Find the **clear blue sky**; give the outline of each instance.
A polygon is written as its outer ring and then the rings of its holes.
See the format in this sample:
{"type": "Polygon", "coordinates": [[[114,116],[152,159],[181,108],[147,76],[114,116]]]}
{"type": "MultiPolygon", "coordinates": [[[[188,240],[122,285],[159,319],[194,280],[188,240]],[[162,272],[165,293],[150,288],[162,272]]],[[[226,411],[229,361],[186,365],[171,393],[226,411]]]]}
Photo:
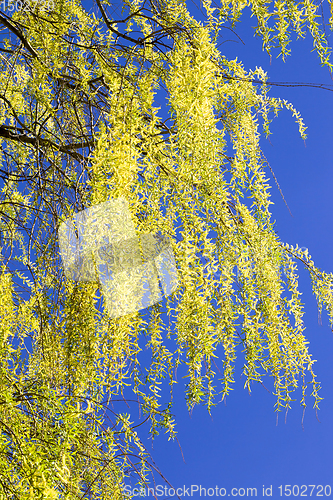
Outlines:
{"type": "MultiPolygon", "coordinates": [[[[164,435],[157,436],[152,447],[150,440],[145,443],[159,469],[175,488],[190,488],[193,484],[205,488],[208,499],[208,488],[226,488],[226,497],[234,494],[247,497],[247,488],[257,488],[257,497],[263,497],[262,490],[272,486],[272,499],[280,498],[280,484],[284,495],[285,485],[295,486],[291,496],[324,496],[331,492],[329,488],[321,490],[317,485],[330,485],[333,493],[333,340],[326,313],[322,318],[322,327],[318,323],[316,300],[312,294],[309,275],[300,268],[300,287],[305,308],[306,335],[313,358],[317,360],[315,370],[322,387],[321,394],[323,398],[317,420],[310,395],[302,429],[302,411],[299,392],[285,423],[285,415],[281,413],[276,426],[275,397],[260,385],[254,386],[251,397],[243,387],[243,381],[239,379],[242,368],[241,359],[236,365],[236,388],[226,401],[213,409],[211,418],[204,407],[196,407],[189,417],[184,397],[184,381],[180,378],[174,389],[174,412],[176,416],[178,435],[185,461],[176,442],[168,442],[164,435]],[[306,489],[301,485],[316,485],[306,489]]],[[[269,141],[263,138],[261,146],[277,178],[293,216],[289,213],[272,179],[273,217],[276,221],[276,229],[282,241],[308,248],[317,266],[329,272],[333,271],[333,200],[332,196],[333,178],[332,168],[333,158],[333,92],[311,88],[289,88],[273,87],[269,95],[290,100],[301,113],[308,129],[306,147],[299,135],[297,126],[289,111],[283,110],[270,127],[273,133],[269,141]]],[[[245,69],[254,69],[258,65],[267,70],[271,82],[309,82],[333,84],[328,70],[321,67],[309,36],[292,44],[292,54],[285,63],[274,54],[271,63],[266,53],[262,52],[261,41],[253,36],[254,19],[250,19],[248,11],[236,28],[245,45],[229,32],[222,29],[223,41],[233,39],[222,44],[219,49],[230,58],[236,57],[244,63],[245,69]]],[[[181,498],[204,498],[204,489],[189,497],[190,490],[183,490],[181,498]]],[[[193,2],[187,2],[188,8],[195,17],[200,20],[200,13],[193,2]]],[[[162,107],[161,116],[166,117],[162,93],[157,99],[162,107]]],[[[172,498],[172,490],[170,495],[160,494],[158,499],[172,498]]],[[[164,485],[157,475],[155,484],[164,485]]],[[[215,492],[209,498],[221,498],[215,492]]],[[[110,15],[117,2],[109,8],[110,15]]],[[[121,14],[118,9],[115,19],[121,14]]]]}

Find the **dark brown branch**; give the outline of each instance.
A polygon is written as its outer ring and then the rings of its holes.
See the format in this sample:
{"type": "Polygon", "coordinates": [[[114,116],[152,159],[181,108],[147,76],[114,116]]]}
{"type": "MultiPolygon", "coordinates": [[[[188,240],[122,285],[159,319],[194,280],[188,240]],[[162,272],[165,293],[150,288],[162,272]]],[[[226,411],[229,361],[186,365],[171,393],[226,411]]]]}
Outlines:
{"type": "Polygon", "coordinates": [[[110,31],[117,35],[118,36],[138,45],[143,45],[143,41],[141,38],[138,40],[121,33],[117,30],[112,27],[111,22],[108,18],[101,4],[100,0],[96,0],[96,2],[99,8],[105,23],[110,31]]]}
{"type": "Polygon", "coordinates": [[[21,31],[6,19],[3,14],[0,13],[0,23],[4,25],[6,27],[20,39],[23,45],[29,52],[33,57],[38,59],[38,55],[36,51],[34,50],[26,39],[21,31]]]}
{"type": "Polygon", "coordinates": [[[70,155],[74,158],[78,160],[83,160],[84,158],[81,154],[72,152],[71,149],[77,149],[91,146],[95,144],[95,141],[93,140],[86,142],[72,144],[66,145],[59,145],[47,139],[34,137],[31,137],[25,134],[14,134],[11,130],[4,126],[0,126],[0,137],[11,140],[35,146],[41,145],[42,146],[48,146],[52,148],[61,152],[66,153],[70,155]]]}

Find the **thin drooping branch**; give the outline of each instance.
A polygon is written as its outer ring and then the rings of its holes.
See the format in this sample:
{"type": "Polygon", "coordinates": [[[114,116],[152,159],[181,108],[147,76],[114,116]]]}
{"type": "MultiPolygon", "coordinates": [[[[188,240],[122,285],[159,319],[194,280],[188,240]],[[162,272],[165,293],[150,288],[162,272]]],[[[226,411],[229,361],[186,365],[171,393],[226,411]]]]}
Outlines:
{"type": "Polygon", "coordinates": [[[102,15],[104,21],[106,25],[111,32],[115,34],[119,37],[123,38],[128,41],[129,41],[138,45],[143,45],[144,43],[141,37],[137,40],[127,35],[120,33],[119,31],[112,27],[111,21],[109,20],[101,3],[100,0],[96,0],[96,2],[99,8],[102,15]]]}

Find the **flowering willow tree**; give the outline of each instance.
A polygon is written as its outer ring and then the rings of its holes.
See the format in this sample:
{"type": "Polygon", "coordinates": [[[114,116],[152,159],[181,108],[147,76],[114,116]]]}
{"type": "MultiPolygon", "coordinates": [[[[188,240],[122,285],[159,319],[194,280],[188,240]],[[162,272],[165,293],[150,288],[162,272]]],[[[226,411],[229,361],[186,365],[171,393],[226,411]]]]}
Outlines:
{"type": "Polygon", "coordinates": [[[243,356],[246,387],[270,374],[274,382],[277,412],[288,408],[298,384],[302,389],[301,405],[306,406],[306,387],[310,384],[316,409],[320,398],[304,331],[296,262],[308,269],[319,308],[325,307],[333,325],[332,275],[318,270],[308,252],[280,242],[271,219],[267,164],[259,145],[261,129],[267,136],[272,116],[285,106],[295,116],[302,138],[306,137],[302,119],[291,103],[268,96],[267,76],[261,68],[249,73],[237,60],[229,60],[215,48],[224,24],[235,26],[247,5],[258,19],[257,32],[269,54],[277,47],[285,58],[293,30],[300,36],[309,29],[321,63],[331,69],[327,41],[318,22],[317,6],[312,2],[225,2],[217,10],[204,0],[207,17],[205,26],[191,17],[183,1],[124,1],[127,11],[120,20],[112,18],[106,0],[96,0],[95,14],[88,14],[78,0],[57,0],[54,4],[23,2],[14,9],[0,12],[1,36],[0,61],[0,159],[1,195],[0,204],[1,266],[0,289],[1,378],[0,411],[1,444],[0,465],[0,497],[11,499],[122,499],[124,479],[134,471],[142,482],[149,480],[149,458],[129,415],[116,411],[115,401],[131,390],[149,420],[152,437],[162,428],[175,438],[175,424],[163,383],[175,384],[177,368],[182,366],[188,377],[186,396],[189,409],[200,402],[210,408],[232,391],[236,355],[243,356]],[[60,224],[82,210],[121,197],[126,200],[138,235],[158,231],[169,238],[177,267],[179,285],[172,295],[147,310],[110,318],[98,282],[73,281],[65,277],[59,252],[58,231],[60,224]],[[156,91],[164,88],[169,118],[163,122],[155,105],[156,91]],[[140,368],[142,346],[150,348],[150,366],[140,368]],[[214,363],[220,365],[223,375],[219,384],[214,379],[214,363]]]}

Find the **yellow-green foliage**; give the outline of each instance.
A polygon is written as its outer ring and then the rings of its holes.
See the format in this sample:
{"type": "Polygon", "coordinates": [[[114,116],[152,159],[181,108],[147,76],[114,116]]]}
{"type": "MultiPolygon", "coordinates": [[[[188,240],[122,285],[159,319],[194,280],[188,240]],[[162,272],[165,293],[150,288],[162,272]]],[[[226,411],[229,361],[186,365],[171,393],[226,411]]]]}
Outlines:
{"type": "Polygon", "coordinates": [[[90,492],[92,498],[121,499],[121,487],[130,468],[137,470],[142,481],[148,479],[148,457],[128,414],[118,413],[112,426],[104,415],[112,399],[126,398],[133,390],[149,420],[153,437],[163,428],[172,439],[175,435],[175,422],[171,412],[172,387],[177,381],[177,370],[187,377],[186,397],[189,409],[202,401],[209,409],[233,389],[236,356],[242,356],[246,388],[270,374],[274,384],[277,411],[288,408],[298,384],[302,389],[301,405],[306,406],[306,387],[310,383],[316,409],[320,398],[304,331],[303,309],[298,288],[297,264],[308,268],[320,312],[324,305],[333,324],[333,275],[318,270],[308,253],[280,241],[270,217],[270,185],[266,176],[267,162],[260,149],[260,132],[270,135],[269,124],[283,106],[294,115],[302,138],[306,131],[301,116],[291,103],[268,96],[267,76],[261,68],[247,72],[238,60],[229,60],[217,50],[217,37],[225,19],[236,23],[247,5],[258,20],[257,30],[270,54],[275,46],[287,56],[292,29],[301,37],[308,27],[322,63],[331,67],[327,42],[317,22],[317,9],[312,2],[221,2],[221,7],[213,9],[209,0],[203,2],[209,22],[205,27],[190,16],[183,1],[173,0],[151,4],[153,24],[138,12],[143,2],[125,0],[133,15],[123,24],[114,22],[106,13],[107,2],[97,2],[101,16],[88,15],[78,0],[57,0],[52,11],[17,11],[9,21],[0,14],[0,20],[13,34],[3,45],[0,78],[0,130],[2,179],[0,205],[1,252],[0,301],[1,383],[0,392],[0,498],[73,499],[90,492]],[[179,273],[179,288],[166,301],[167,321],[160,303],[150,308],[148,316],[141,312],[111,320],[104,309],[97,283],[78,283],[64,279],[56,234],[60,222],[80,210],[121,195],[127,199],[138,233],[160,231],[170,237],[179,273]],[[156,105],[156,91],[165,88],[169,121],[163,122],[156,105]],[[141,367],[142,349],[151,353],[151,363],[141,367]],[[216,382],[213,364],[220,365],[222,378],[216,382]],[[160,46],[156,29],[165,34],[160,46]],[[127,46],[118,43],[124,33],[127,46]],[[137,454],[135,465],[131,454],[137,454]]]}

